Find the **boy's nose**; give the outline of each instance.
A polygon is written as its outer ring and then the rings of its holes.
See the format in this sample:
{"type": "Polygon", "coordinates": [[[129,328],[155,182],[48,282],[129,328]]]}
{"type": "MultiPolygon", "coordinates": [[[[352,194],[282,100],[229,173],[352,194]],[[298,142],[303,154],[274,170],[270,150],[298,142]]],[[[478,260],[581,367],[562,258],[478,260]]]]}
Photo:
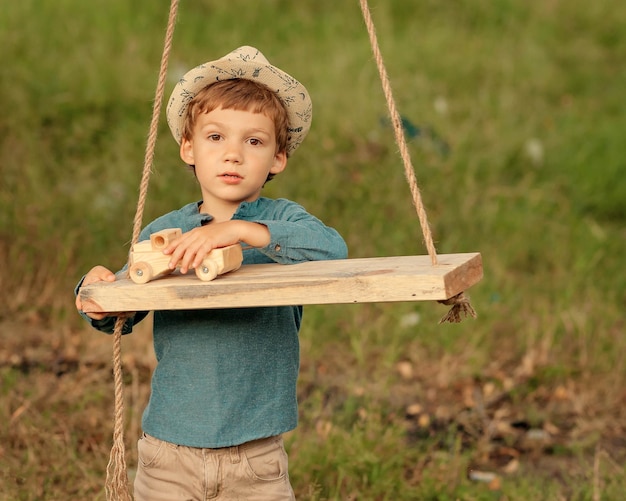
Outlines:
{"type": "Polygon", "coordinates": [[[241,161],[241,152],[240,148],[235,145],[229,145],[226,150],[224,157],[224,161],[238,163],[241,161]]]}

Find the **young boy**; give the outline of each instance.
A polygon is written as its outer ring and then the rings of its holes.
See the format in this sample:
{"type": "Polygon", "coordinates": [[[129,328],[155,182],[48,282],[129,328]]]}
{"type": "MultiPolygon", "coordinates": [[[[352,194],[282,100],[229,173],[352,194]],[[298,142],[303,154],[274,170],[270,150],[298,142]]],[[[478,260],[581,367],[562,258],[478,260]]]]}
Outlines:
{"type": "MultiPolygon", "coordinates": [[[[136,500],[164,501],[217,499],[290,500],[295,498],[289,481],[287,459],[281,435],[297,426],[296,384],[299,368],[298,333],[302,315],[302,306],[154,312],[154,345],[157,363],[152,379],[151,396],[142,420],[144,433],[138,444],[139,462],[134,491],[136,500]]],[[[257,49],[243,46],[220,59],[193,68],[177,83],[166,109],[169,126],[180,147],[181,160],[193,167],[203,199],[160,217],[143,229],[139,240],[147,240],[152,233],[166,228],[181,227],[184,234],[163,251],[171,256],[170,265],[184,273],[199,264],[210,250],[241,242],[251,247],[244,249],[244,264],[276,262],[286,264],[306,261],[345,258],[348,250],[340,235],[293,202],[283,199],[273,200],[259,196],[265,182],[285,169],[288,156],[298,147],[309,130],[312,113],[308,92],[298,81],[270,64],[257,49]]],[[[101,281],[115,281],[114,273],[98,265],[86,274],[79,286],[101,281]]],[[[111,333],[116,318],[82,313],[96,329],[111,333]]],[[[144,311],[126,324],[125,333],[148,314],[144,311]]],[[[81,310],[80,296],[76,298],[77,309],[81,310]]]]}

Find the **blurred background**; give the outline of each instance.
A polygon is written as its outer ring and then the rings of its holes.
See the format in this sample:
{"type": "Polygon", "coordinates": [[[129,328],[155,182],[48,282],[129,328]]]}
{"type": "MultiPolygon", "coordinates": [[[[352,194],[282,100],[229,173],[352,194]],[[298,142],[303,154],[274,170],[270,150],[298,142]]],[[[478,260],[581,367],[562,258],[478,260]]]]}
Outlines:
{"type": "MultiPolygon", "coordinates": [[[[454,325],[437,323],[447,308],[436,303],[307,306],[301,336],[300,427],[286,437],[293,485],[299,499],[481,500],[506,499],[621,499],[626,483],[625,405],[626,207],[626,69],[626,7],[620,1],[420,0],[370,0],[371,11],[439,253],[482,252],[485,278],[468,292],[479,316],[454,325]]],[[[111,338],[89,329],[75,313],[73,287],[95,263],[118,269],[126,262],[168,13],[168,2],[109,0],[7,1],[0,11],[0,206],[0,386],[0,500],[102,499],[112,426],[111,338]]],[[[294,199],[344,235],[352,257],[426,254],[406,181],[358,1],[181,1],[170,61],[165,98],[185,71],[243,45],[257,46],[271,62],[304,82],[314,101],[314,121],[309,135],[284,172],[265,187],[265,196],[294,199]]],[[[199,198],[199,191],[162,116],[144,222],[199,198]]],[[[149,321],[123,342],[127,407],[126,436],[130,475],[136,463],[135,445],[154,363],[149,321]]]]}

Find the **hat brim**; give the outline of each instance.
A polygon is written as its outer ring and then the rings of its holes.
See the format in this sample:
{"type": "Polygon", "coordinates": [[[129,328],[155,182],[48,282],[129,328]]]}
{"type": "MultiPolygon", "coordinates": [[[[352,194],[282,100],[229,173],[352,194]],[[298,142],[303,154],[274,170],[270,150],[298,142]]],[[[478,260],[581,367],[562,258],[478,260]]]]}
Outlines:
{"type": "Polygon", "coordinates": [[[187,72],[175,86],[168,103],[166,113],[168,125],[177,143],[181,143],[185,117],[189,103],[202,88],[218,81],[236,79],[247,79],[263,84],[275,93],[287,110],[289,124],[287,148],[287,154],[291,154],[303,141],[310,128],[312,116],[312,103],[306,88],[297,80],[269,63],[258,49],[246,46],[239,48],[220,59],[202,64],[187,72]]]}

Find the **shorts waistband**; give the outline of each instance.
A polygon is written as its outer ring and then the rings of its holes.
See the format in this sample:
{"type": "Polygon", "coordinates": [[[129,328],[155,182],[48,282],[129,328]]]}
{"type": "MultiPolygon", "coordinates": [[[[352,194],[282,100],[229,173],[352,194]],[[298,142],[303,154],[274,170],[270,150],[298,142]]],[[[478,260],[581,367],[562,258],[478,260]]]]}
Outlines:
{"type": "Polygon", "coordinates": [[[282,434],[256,439],[236,445],[212,448],[206,447],[198,447],[181,445],[166,441],[153,436],[147,433],[143,432],[143,436],[149,438],[147,439],[161,442],[167,446],[172,448],[185,447],[192,449],[211,451],[220,451],[230,449],[235,447],[240,448],[248,448],[265,444],[263,443],[282,440],[282,434]]]}

